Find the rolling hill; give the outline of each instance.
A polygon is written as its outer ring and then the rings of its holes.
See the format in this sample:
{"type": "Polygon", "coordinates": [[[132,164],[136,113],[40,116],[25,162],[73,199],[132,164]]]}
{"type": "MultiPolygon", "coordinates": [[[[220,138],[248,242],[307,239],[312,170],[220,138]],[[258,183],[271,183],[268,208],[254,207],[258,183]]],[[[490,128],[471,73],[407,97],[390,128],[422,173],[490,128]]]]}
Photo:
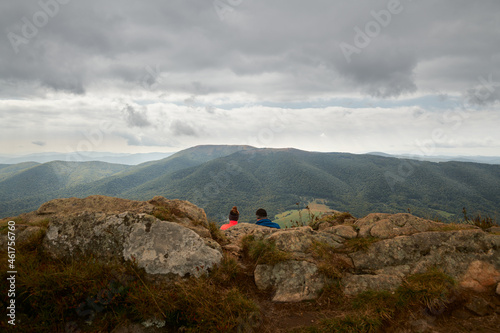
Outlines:
{"type": "MultiPolygon", "coordinates": [[[[180,152],[164,159],[135,166],[116,168],[86,173],[82,171],[67,172],[63,161],[56,165],[43,164],[12,172],[12,176],[0,180],[0,217],[36,209],[42,202],[52,198],[100,194],[132,199],[147,200],[157,195],[188,200],[205,209],[210,219],[223,222],[232,205],[238,205],[241,214],[240,221],[253,222],[255,210],[260,207],[266,208],[271,216],[296,208],[297,201],[304,205],[315,200],[321,200],[332,209],[350,212],[354,215],[360,217],[372,212],[405,212],[409,210],[416,215],[444,220],[456,220],[460,218],[463,206],[471,213],[481,212],[496,219],[500,210],[500,166],[479,163],[447,162],[438,163],[372,155],[358,155],[343,153],[322,153],[302,151],[294,149],[258,149],[247,146],[197,146],[180,152]]],[[[0,177],[6,177],[2,171],[6,167],[0,165],[0,177]]]]}

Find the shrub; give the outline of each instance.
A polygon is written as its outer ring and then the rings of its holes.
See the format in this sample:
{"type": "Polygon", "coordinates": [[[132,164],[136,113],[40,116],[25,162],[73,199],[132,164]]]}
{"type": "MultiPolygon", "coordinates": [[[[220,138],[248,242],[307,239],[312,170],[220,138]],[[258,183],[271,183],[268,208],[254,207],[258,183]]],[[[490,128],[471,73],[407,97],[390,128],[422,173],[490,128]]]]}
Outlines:
{"type": "Polygon", "coordinates": [[[224,234],[217,226],[215,223],[216,222],[209,222],[208,227],[210,233],[213,239],[221,245],[227,244],[229,242],[227,238],[224,234]]]}
{"type": "Polygon", "coordinates": [[[465,207],[464,206],[463,211],[464,219],[465,223],[479,227],[483,230],[485,230],[497,225],[496,221],[489,217],[482,217],[480,213],[476,216],[472,218],[467,217],[467,212],[465,207]]]}
{"type": "Polygon", "coordinates": [[[350,253],[360,251],[366,251],[369,249],[370,245],[376,242],[380,241],[380,239],[378,238],[372,237],[368,237],[366,238],[354,238],[346,240],[341,248],[340,247],[337,251],[348,253],[350,253]]]}

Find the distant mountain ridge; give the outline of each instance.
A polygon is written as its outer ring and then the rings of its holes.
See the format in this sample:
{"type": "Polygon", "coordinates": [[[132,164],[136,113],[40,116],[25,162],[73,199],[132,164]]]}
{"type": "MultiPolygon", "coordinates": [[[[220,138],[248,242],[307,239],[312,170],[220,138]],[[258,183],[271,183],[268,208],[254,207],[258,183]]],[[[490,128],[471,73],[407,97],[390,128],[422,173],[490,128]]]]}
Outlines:
{"type": "Polygon", "coordinates": [[[396,154],[394,155],[381,152],[369,152],[368,155],[374,155],[388,157],[393,157],[397,158],[418,160],[422,161],[437,162],[448,162],[452,161],[463,162],[479,163],[492,164],[496,164],[500,165],[500,156],[479,156],[481,155],[473,156],[456,156],[434,155],[422,155],[400,154],[396,154]]]}
{"type": "Polygon", "coordinates": [[[45,153],[31,154],[19,156],[7,155],[0,155],[0,164],[15,164],[27,162],[45,163],[55,161],[82,162],[86,162],[97,161],[109,163],[132,165],[136,165],[147,162],[162,159],[175,153],[139,153],[133,154],[102,152],[82,152],[60,153],[53,153],[45,153]]]}
{"type": "Polygon", "coordinates": [[[470,213],[479,212],[495,218],[500,211],[500,166],[486,164],[455,162],[436,163],[373,155],[357,155],[345,153],[327,153],[309,152],[291,148],[287,149],[257,148],[249,146],[226,146],[214,145],[192,147],[160,160],[129,166],[97,162],[90,163],[63,162],[40,164],[0,165],[0,217],[10,216],[37,209],[40,204],[54,198],[65,197],[84,197],[96,194],[139,200],[148,200],[157,195],[191,201],[206,211],[209,218],[220,222],[225,219],[231,207],[235,204],[240,209],[241,221],[253,222],[255,210],[261,207],[267,209],[271,217],[284,211],[297,208],[296,202],[304,204],[320,198],[332,209],[350,212],[359,218],[373,211],[392,213],[411,211],[414,215],[445,220],[457,220],[465,206],[470,213]]]}

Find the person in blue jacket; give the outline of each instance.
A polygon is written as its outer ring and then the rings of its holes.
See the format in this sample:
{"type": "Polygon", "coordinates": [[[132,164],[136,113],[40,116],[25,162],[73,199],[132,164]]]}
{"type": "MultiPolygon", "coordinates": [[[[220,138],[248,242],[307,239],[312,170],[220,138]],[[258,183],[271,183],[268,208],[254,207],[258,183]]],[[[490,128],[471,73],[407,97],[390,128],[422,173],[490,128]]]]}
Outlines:
{"type": "Polygon", "coordinates": [[[257,220],[256,224],[268,227],[280,229],[280,228],[279,224],[273,222],[269,219],[267,217],[267,211],[261,208],[256,211],[256,214],[257,220]]]}

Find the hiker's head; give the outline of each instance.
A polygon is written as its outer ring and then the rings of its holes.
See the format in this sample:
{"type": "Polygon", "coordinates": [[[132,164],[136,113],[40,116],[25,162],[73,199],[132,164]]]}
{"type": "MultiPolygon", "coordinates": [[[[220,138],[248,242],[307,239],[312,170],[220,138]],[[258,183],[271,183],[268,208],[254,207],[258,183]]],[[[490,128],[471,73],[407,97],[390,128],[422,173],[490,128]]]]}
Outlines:
{"type": "Polygon", "coordinates": [[[256,215],[257,219],[260,219],[267,218],[267,214],[266,210],[265,210],[261,208],[256,211],[256,215]]]}
{"type": "Polygon", "coordinates": [[[239,211],[238,211],[236,206],[234,206],[230,212],[229,215],[229,220],[232,221],[238,221],[239,217],[239,211]]]}

